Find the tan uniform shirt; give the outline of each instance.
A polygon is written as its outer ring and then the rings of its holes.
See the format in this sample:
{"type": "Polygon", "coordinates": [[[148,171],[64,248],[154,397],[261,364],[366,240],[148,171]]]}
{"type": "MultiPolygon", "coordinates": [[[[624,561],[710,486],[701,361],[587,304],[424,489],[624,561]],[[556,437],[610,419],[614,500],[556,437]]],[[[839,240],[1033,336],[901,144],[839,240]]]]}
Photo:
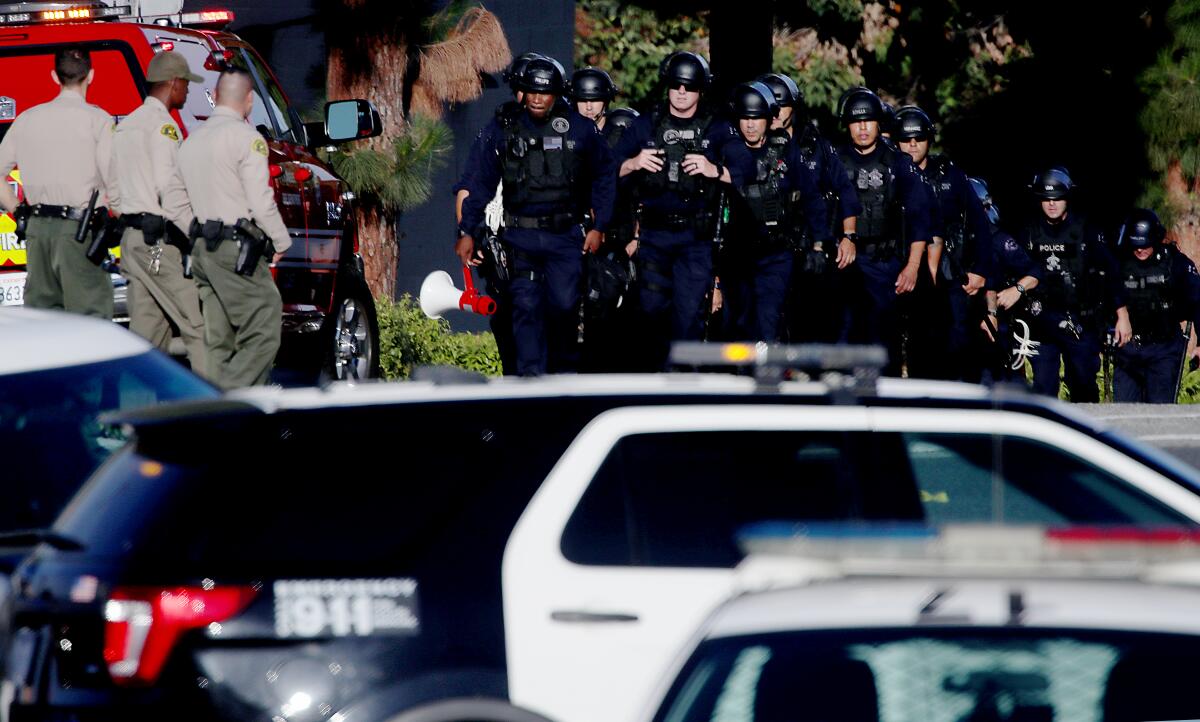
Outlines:
{"type": "Polygon", "coordinates": [[[164,104],[155,97],[147,97],[143,105],[126,117],[117,125],[112,143],[112,160],[110,176],[118,186],[121,213],[148,213],[161,216],[173,222],[184,232],[188,232],[193,216],[191,207],[182,178],[178,170],[178,151],[183,135],[164,104]]]}
{"type": "MultiPolygon", "coordinates": [[[[0,179],[5,178],[13,168],[19,166],[25,194],[29,203],[80,207],[86,207],[94,190],[103,191],[99,203],[115,204],[118,197],[115,185],[108,182],[113,131],[112,117],[99,107],[89,104],[75,90],[63,89],[54,100],[28,109],[15,120],[0,145],[0,179]]],[[[0,204],[15,205],[15,198],[6,182],[0,185],[0,204]]]]}
{"type": "Polygon", "coordinates": [[[183,142],[179,154],[179,166],[196,218],[202,221],[219,220],[231,226],[241,218],[251,218],[271,238],[276,252],[282,252],[291,246],[291,239],[275,203],[274,191],[269,181],[268,148],[261,135],[233,110],[218,106],[209,119],[183,142]]]}

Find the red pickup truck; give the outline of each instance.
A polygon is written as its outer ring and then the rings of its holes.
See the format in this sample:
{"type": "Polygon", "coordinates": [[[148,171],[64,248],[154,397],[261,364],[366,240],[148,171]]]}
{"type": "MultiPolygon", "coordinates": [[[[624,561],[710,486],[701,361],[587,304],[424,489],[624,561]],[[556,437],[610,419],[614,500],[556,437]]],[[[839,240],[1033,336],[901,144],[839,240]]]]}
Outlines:
{"type": "MultiPolygon", "coordinates": [[[[203,123],[213,111],[216,80],[225,64],[247,69],[255,79],[255,101],[250,120],[269,143],[271,176],[278,207],[294,241],[286,256],[271,268],[283,300],[283,341],[279,365],[306,370],[318,370],[327,379],[370,378],[378,372],[378,334],[374,302],[366,284],[357,244],[353,192],[315,152],[315,148],[380,134],[380,117],[367,100],[348,100],[327,104],[326,122],[304,124],[264,60],[247,42],[224,29],[234,18],[228,10],[182,13],[182,0],[81,0],[77,2],[23,2],[0,7],[0,139],[21,112],[53,98],[59,90],[50,77],[55,50],[68,45],[89,49],[96,74],[87,99],[120,119],[142,104],[148,90],[144,70],[155,53],[171,49],[182,54],[205,81],[193,84],[185,108],[175,115],[185,135],[203,123]],[[346,119],[357,120],[358,127],[345,127],[346,119]]],[[[0,214],[0,306],[21,305],[26,251],[16,238],[12,218],[0,214]]],[[[19,186],[19,170],[6,180],[19,186]]]]}

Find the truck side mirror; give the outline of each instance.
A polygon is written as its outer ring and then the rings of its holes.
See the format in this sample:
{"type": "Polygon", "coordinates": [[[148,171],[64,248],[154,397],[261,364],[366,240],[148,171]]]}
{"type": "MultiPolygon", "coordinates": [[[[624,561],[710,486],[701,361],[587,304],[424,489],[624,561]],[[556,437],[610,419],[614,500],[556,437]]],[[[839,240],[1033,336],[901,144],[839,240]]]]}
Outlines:
{"type": "Polygon", "coordinates": [[[327,102],[325,112],[325,136],[333,143],[364,139],[379,136],[382,132],[382,123],[379,113],[369,101],[359,99],[353,100],[327,102]]]}

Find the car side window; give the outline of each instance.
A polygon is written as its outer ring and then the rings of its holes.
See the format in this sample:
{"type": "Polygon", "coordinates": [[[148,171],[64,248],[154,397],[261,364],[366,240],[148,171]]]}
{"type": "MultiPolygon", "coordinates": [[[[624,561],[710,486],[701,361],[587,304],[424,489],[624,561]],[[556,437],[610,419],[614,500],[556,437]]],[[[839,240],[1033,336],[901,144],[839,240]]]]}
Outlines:
{"type": "Polygon", "coordinates": [[[560,546],[567,559],[580,564],[728,568],[736,565],[742,557],[736,539],[739,529],[756,522],[780,520],[821,521],[861,517],[857,473],[852,451],[853,434],[811,431],[704,431],[630,435],[620,440],[610,452],[567,524],[560,546]]]}
{"type": "Polygon", "coordinates": [[[1025,438],[979,434],[903,433],[914,478],[919,488],[926,518],[930,523],[989,522],[1048,524],[1190,524],[1188,520],[1114,475],[1074,455],[1047,444],[1025,438]]]}
{"type": "Polygon", "coordinates": [[[262,61],[255,53],[245,49],[241,51],[265,94],[257,98],[256,105],[259,100],[264,103],[265,110],[273,120],[278,139],[290,142],[299,142],[293,130],[292,112],[285,96],[262,61]]]}

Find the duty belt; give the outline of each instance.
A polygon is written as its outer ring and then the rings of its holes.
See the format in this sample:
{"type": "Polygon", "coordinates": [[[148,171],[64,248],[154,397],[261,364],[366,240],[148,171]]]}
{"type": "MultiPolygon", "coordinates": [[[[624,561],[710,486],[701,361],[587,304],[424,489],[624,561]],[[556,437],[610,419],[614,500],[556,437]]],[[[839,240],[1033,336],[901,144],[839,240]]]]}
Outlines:
{"type": "Polygon", "coordinates": [[[201,222],[195,220],[189,235],[194,241],[202,238],[213,241],[234,240],[237,236],[237,230],[234,226],[217,221],[201,222]],[[212,223],[220,223],[220,230],[214,237],[210,239],[202,231],[205,225],[212,223]]]}
{"type": "Polygon", "coordinates": [[[899,256],[898,242],[894,241],[873,241],[864,243],[860,246],[864,255],[872,259],[883,260],[889,260],[899,256]]]}
{"type": "Polygon", "coordinates": [[[563,213],[540,216],[522,216],[509,213],[504,214],[504,225],[508,228],[515,228],[546,231],[557,233],[565,231],[581,222],[577,215],[567,213],[563,213]]]}
{"type": "Polygon", "coordinates": [[[160,217],[156,214],[144,213],[125,213],[120,216],[120,222],[127,228],[141,229],[144,220],[147,216],[154,217],[160,217]]]}
{"type": "Polygon", "coordinates": [[[643,226],[653,229],[677,231],[689,229],[700,231],[709,229],[712,219],[712,213],[701,211],[692,214],[663,212],[650,208],[642,207],[639,218],[640,222],[643,226]]]}
{"type": "Polygon", "coordinates": [[[37,204],[32,207],[32,215],[42,217],[59,218],[69,220],[81,220],[88,211],[84,208],[77,208],[69,206],[64,206],[44,204],[37,204]]]}

